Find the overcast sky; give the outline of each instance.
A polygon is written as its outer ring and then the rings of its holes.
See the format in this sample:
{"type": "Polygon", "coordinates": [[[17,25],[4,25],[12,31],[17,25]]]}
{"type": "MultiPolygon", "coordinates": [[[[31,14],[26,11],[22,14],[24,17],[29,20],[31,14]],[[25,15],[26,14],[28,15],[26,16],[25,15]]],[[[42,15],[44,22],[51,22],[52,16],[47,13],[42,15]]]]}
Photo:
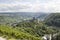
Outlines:
{"type": "Polygon", "coordinates": [[[0,0],[0,12],[3,12],[7,11],[12,12],[10,11],[14,12],[12,11],[19,12],[60,12],[60,0],[0,0]]]}

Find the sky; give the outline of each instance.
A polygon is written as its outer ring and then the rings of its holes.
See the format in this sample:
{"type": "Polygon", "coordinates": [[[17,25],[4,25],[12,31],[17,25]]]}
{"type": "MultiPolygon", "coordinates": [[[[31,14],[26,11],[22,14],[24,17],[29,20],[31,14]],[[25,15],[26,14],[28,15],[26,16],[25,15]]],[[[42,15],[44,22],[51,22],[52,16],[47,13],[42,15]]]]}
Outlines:
{"type": "Polygon", "coordinates": [[[0,12],[60,12],[60,0],[0,0],[0,12]]]}

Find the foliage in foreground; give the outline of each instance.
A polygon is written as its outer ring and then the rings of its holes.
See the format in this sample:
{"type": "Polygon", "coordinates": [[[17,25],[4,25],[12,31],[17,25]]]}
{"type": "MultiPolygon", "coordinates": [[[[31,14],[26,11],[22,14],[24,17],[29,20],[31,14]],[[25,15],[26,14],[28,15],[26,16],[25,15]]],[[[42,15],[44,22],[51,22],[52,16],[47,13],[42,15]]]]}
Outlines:
{"type": "Polygon", "coordinates": [[[28,40],[41,40],[41,39],[34,36],[27,33],[22,32],[18,30],[12,28],[4,25],[0,25],[0,36],[2,36],[7,35],[5,37],[8,39],[13,38],[23,40],[27,39],[28,40]]]}

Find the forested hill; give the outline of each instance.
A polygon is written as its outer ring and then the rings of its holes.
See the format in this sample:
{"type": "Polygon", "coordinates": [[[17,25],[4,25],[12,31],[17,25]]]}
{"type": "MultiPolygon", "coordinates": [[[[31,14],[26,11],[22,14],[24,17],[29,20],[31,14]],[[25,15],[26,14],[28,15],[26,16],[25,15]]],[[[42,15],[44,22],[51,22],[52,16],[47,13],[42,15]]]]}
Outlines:
{"type": "Polygon", "coordinates": [[[21,31],[29,33],[38,37],[41,37],[45,35],[46,34],[57,33],[59,31],[57,29],[51,26],[46,25],[42,22],[36,19],[37,20],[31,19],[33,20],[25,21],[21,22],[16,25],[16,27],[14,24],[13,28],[15,28],[21,30],[21,31]]]}
{"type": "Polygon", "coordinates": [[[49,14],[45,20],[45,23],[51,26],[55,26],[60,27],[60,13],[51,13],[50,16],[49,14]]]}
{"type": "Polygon", "coordinates": [[[60,40],[60,17],[60,13],[52,13],[46,17],[44,21],[46,25],[52,26],[57,28],[55,29],[58,29],[59,31],[57,35],[54,40],[60,40]]]}

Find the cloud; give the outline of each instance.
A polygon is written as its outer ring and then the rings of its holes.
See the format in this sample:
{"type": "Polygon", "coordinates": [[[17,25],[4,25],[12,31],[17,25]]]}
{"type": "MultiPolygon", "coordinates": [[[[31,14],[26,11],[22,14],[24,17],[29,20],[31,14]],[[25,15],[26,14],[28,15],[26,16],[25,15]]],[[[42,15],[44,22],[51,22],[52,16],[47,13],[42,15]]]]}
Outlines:
{"type": "Polygon", "coordinates": [[[22,0],[12,0],[14,1],[10,0],[8,1],[6,0],[4,1],[6,2],[1,1],[0,4],[0,11],[11,11],[24,12],[60,12],[60,0],[29,0],[31,1],[25,0],[26,1],[22,0]],[[10,2],[12,3],[9,3],[10,2]]]}
{"type": "Polygon", "coordinates": [[[31,6],[25,3],[17,3],[19,2],[15,3],[7,4],[2,3],[4,4],[0,4],[0,11],[17,11],[25,9],[27,9],[31,6]],[[27,5],[28,5],[28,6],[27,7],[27,5]]]}

